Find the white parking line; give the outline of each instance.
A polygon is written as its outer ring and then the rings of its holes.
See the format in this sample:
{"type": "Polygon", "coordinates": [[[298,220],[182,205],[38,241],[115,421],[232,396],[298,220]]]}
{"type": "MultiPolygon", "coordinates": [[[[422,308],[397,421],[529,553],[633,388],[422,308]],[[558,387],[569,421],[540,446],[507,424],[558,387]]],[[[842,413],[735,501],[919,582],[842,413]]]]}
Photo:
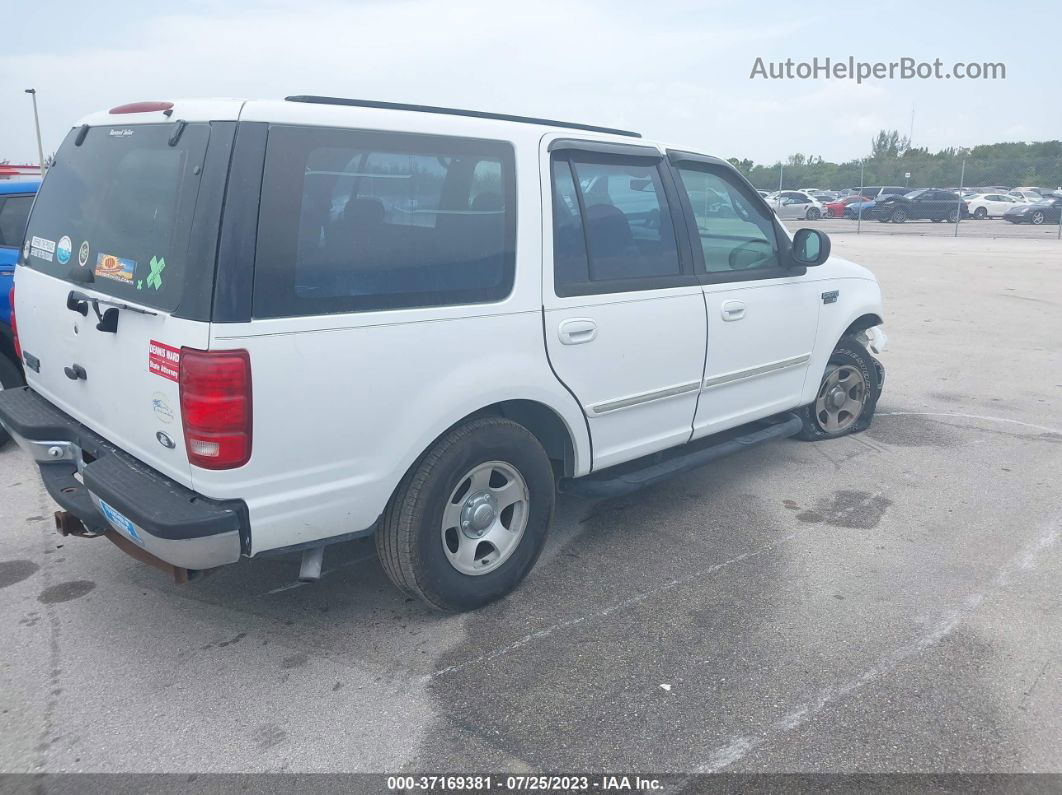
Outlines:
{"type": "Polygon", "coordinates": [[[1013,424],[1037,430],[1053,433],[1062,434],[1062,430],[1012,419],[963,413],[935,412],[902,412],[879,412],[874,415],[878,417],[907,416],[946,417],[973,419],[994,422],[1013,424]]]}
{"type": "Polygon", "coordinates": [[[776,740],[783,735],[804,725],[833,703],[890,673],[901,663],[942,640],[981,605],[988,596],[1006,586],[1014,574],[1035,568],[1042,554],[1058,541],[1062,524],[1062,514],[1047,523],[1035,539],[1007,562],[989,582],[984,590],[967,596],[958,607],[943,615],[930,631],[882,658],[859,676],[840,685],[823,689],[814,699],[798,706],[776,720],[756,736],[735,736],[727,743],[709,752],[707,761],[697,772],[702,773],[717,772],[739,761],[752,751],[776,740]]]}

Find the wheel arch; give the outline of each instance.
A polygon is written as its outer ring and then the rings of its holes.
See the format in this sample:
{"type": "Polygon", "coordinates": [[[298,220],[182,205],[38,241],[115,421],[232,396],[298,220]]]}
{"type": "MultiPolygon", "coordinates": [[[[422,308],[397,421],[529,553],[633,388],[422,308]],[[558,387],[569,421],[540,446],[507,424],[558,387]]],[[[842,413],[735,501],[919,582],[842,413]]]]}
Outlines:
{"type": "Polygon", "coordinates": [[[875,312],[869,312],[861,315],[849,324],[845,330],[841,335],[841,337],[855,334],[873,327],[882,324],[883,320],[879,314],[875,312]]]}

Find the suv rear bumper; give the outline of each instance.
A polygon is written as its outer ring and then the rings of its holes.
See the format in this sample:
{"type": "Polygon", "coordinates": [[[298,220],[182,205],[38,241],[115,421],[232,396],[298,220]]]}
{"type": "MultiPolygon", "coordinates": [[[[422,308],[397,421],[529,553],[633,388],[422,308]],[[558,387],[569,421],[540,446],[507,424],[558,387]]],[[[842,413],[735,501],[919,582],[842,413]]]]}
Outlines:
{"type": "Polygon", "coordinates": [[[249,527],[246,507],[241,500],[216,501],[200,495],[139,462],[64,413],[27,387],[16,389],[0,391],[0,425],[7,429],[16,442],[37,461],[45,487],[54,500],[91,530],[101,532],[111,527],[152,555],[175,566],[197,571],[235,562],[249,545],[249,527]]]}

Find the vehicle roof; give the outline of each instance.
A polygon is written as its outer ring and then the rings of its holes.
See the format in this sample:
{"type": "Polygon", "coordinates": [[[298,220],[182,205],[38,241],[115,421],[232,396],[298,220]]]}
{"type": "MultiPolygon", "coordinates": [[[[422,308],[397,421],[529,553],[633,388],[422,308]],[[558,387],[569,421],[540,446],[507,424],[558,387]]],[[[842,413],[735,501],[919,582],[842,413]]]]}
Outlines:
{"type": "Polygon", "coordinates": [[[9,180],[0,181],[0,195],[34,193],[38,191],[42,180],[37,179],[29,180],[24,179],[22,180],[9,180]]]}
{"type": "Polygon", "coordinates": [[[470,137],[493,137],[513,141],[541,140],[546,135],[560,135],[582,139],[656,147],[663,152],[668,149],[703,154],[703,149],[641,138],[637,133],[595,125],[543,119],[425,106],[404,106],[391,103],[323,98],[313,97],[314,101],[228,98],[174,99],[169,113],[158,111],[113,114],[108,110],[97,111],[79,119],[74,126],[118,126],[124,124],[170,123],[177,120],[193,122],[212,121],[251,121],[392,130],[455,135],[470,137]]]}

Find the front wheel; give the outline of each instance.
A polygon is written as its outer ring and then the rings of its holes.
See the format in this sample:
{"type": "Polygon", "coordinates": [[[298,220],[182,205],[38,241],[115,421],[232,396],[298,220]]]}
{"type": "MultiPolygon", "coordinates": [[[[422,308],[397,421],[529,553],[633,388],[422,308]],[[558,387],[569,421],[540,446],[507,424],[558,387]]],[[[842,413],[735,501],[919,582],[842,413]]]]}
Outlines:
{"type": "Polygon", "coordinates": [[[1030,218],[1031,223],[1035,225],[1042,225],[1045,220],[1045,214],[1041,211],[1035,211],[1030,218]]]}
{"type": "Polygon", "coordinates": [[[420,459],[402,481],[385,512],[376,535],[377,551],[386,574],[398,588],[440,610],[461,611],[478,608],[508,594],[525,578],[541,552],[554,509],[555,481],[551,464],[538,440],[525,427],[501,417],[483,417],[456,427],[442,436],[420,459]]]}
{"type": "MultiPolygon", "coordinates": [[[[20,372],[16,364],[6,357],[0,354],[0,389],[10,389],[22,386],[24,385],[24,381],[20,372]]],[[[0,448],[10,440],[10,434],[0,425],[0,448]]]]}
{"type": "Polygon", "coordinates": [[[800,439],[811,441],[833,438],[864,430],[870,425],[882,387],[884,371],[880,364],[859,341],[851,337],[843,337],[831,355],[814,402],[796,411],[804,425],[797,435],[800,439]]]}
{"type": "Polygon", "coordinates": [[[808,209],[806,216],[806,220],[818,220],[821,216],[821,211],[817,208],[813,207],[808,209]]]}
{"type": "Polygon", "coordinates": [[[891,221],[894,223],[901,224],[905,222],[908,216],[906,210],[902,208],[896,208],[891,215],[891,221]]]}

